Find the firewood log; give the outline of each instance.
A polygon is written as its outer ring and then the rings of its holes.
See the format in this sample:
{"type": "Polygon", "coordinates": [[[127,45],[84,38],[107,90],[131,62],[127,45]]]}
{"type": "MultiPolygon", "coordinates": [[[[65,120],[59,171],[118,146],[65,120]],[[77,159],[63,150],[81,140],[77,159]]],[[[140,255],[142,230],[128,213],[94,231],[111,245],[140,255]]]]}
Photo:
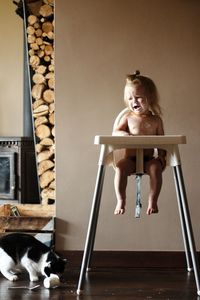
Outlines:
{"type": "MultiPolygon", "coordinates": [[[[31,49],[36,50],[34,51],[39,50],[39,46],[35,41],[34,43],[30,43],[30,45],[31,49]]],[[[34,67],[33,64],[32,67],[34,67]]]]}
{"type": "Polygon", "coordinates": [[[29,56],[34,56],[35,54],[35,53],[34,49],[29,49],[28,54],[29,52],[29,56]]]}
{"type": "Polygon", "coordinates": [[[50,182],[54,180],[55,174],[53,171],[49,170],[48,170],[42,174],[39,179],[39,183],[41,188],[44,188],[48,186],[50,182]]]}
{"type": "Polygon", "coordinates": [[[42,35],[44,43],[45,44],[47,44],[52,45],[54,41],[53,42],[54,36],[54,32],[49,32],[47,33],[43,32],[42,35]]]}
{"type": "Polygon", "coordinates": [[[50,150],[44,150],[40,152],[39,152],[37,156],[37,160],[39,164],[41,161],[49,159],[51,156],[52,158],[53,152],[50,150]]]}
{"type": "Polygon", "coordinates": [[[44,57],[45,54],[43,50],[39,49],[37,52],[38,57],[40,58],[44,57]]]}
{"type": "Polygon", "coordinates": [[[51,60],[50,56],[46,55],[44,57],[44,61],[46,62],[50,62],[51,60]]]}
{"type": "Polygon", "coordinates": [[[50,72],[46,74],[45,78],[50,80],[47,81],[49,82],[48,83],[49,88],[53,90],[55,85],[55,77],[53,72],[50,72]]]}
{"type": "Polygon", "coordinates": [[[44,50],[45,48],[45,44],[42,44],[40,47],[40,49],[44,50]]]}
{"type": "Polygon", "coordinates": [[[30,61],[29,59],[30,63],[30,64],[34,70],[40,63],[40,58],[38,56],[34,55],[32,56],[30,56],[30,61]]]}
{"type": "MultiPolygon", "coordinates": [[[[42,206],[47,207],[49,204],[49,199],[46,197],[43,196],[45,195],[41,196],[42,200],[41,202],[42,206]]],[[[42,191],[43,191],[42,189],[41,193],[42,195],[42,191]]]]}
{"type": "Polygon", "coordinates": [[[51,132],[54,137],[55,137],[55,126],[53,127],[51,132]]]}
{"type": "Polygon", "coordinates": [[[42,29],[39,28],[35,30],[35,34],[37,37],[41,37],[43,33],[42,29]]]}
{"type": "Polygon", "coordinates": [[[38,20],[37,16],[33,15],[29,15],[27,19],[29,24],[31,25],[35,24],[38,20]]]}
{"type": "Polygon", "coordinates": [[[26,31],[28,35],[34,35],[32,34],[36,33],[36,31],[34,27],[30,25],[31,26],[28,26],[26,31]]]}
{"type": "Polygon", "coordinates": [[[46,79],[49,79],[54,78],[54,73],[52,72],[48,72],[45,76],[46,79]]]}
{"type": "Polygon", "coordinates": [[[39,73],[35,73],[32,78],[33,82],[36,84],[40,84],[45,83],[46,79],[45,78],[42,74],[39,73]]]}
{"type": "Polygon", "coordinates": [[[44,22],[42,25],[42,29],[43,33],[48,33],[53,31],[53,27],[52,22],[46,21],[48,22],[44,22]]]}
{"type": "Polygon", "coordinates": [[[55,98],[55,96],[54,91],[50,89],[46,89],[43,93],[43,98],[47,103],[51,103],[54,102],[55,98]]]}
{"type": "Polygon", "coordinates": [[[41,37],[37,37],[35,41],[37,44],[39,46],[43,44],[43,39],[41,37]]]}
{"type": "Polygon", "coordinates": [[[41,99],[43,90],[45,89],[45,85],[43,84],[37,84],[33,86],[32,89],[32,97],[37,100],[40,99],[41,99]]]}
{"type": "Polygon", "coordinates": [[[55,114],[53,113],[49,115],[49,123],[53,125],[55,125],[55,114]]]}
{"type": "MultiPolygon", "coordinates": [[[[38,153],[43,152],[41,151],[45,148],[40,144],[38,142],[35,146],[35,150],[37,154],[38,153]]],[[[38,162],[38,157],[37,160],[38,162]]]]}
{"type": "Polygon", "coordinates": [[[52,64],[51,63],[48,67],[48,68],[50,72],[54,72],[54,65],[52,64]]]}
{"type": "Polygon", "coordinates": [[[54,189],[56,188],[56,181],[54,180],[49,184],[49,188],[54,189]]]}
{"type": "Polygon", "coordinates": [[[52,55],[53,51],[53,49],[52,45],[46,45],[44,51],[46,56],[47,54],[48,56],[52,55]]]}
{"type": "Polygon", "coordinates": [[[33,26],[35,29],[39,29],[41,26],[39,22],[37,22],[33,24],[33,26]]]}
{"type": "Polygon", "coordinates": [[[40,145],[46,146],[50,146],[54,144],[54,142],[52,138],[45,138],[40,141],[40,145]]]}
{"type": "Polygon", "coordinates": [[[39,11],[39,14],[44,17],[48,17],[52,15],[53,14],[53,10],[52,6],[51,6],[47,4],[46,4],[42,6],[41,7],[39,11]]]}
{"type": "Polygon", "coordinates": [[[54,162],[53,162],[50,160],[43,160],[43,161],[39,163],[38,168],[38,174],[41,175],[46,171],[53,168],[55,166],[54,162]]]}
{"type": "Polygon", "coordinates": [[[39,100],[35,100],[32,105],[33,110],[40,106],[41,105],[45,103],[42,99],[37,99],[39,100]]]}
{"type": "Polygon", "coordinates": [[[54,199],[55,201],[55,189],[51,189],[48,187],[46,188],[44,188],[41,193],[42,199],[54,199]]]}
{"type": "Polygon", "coordinates": [[[38,65],[35,71],[36,72],[42,74],[44,74],[46,72],[47,68],[46,66],[42,65],[39,66],[38,65]]]}
{"type": "Polygon", "coordinates": [[[43,139],[50,136],[51,135],[51,131],[49,127],[50,126],[44,125],[46,124],[42,124],[38,126],[35,131],[36,136],[40,138],[41,139],[43,139]]]}
{"type": "Polygon", "coordinates": [[[51,103],[50,105],[49,103],[49,112],[50,114],[54,112],[55,110],[55,103],[51,103]]]}
{"type": "Polygon", "coordinates": [[[54,89],[55,85],[55,79],[54,78],[50,78],[48,81],[48,85],[50,89],[54,89]]]}
{"type": "Polygon", "coordinates": [[[31,34],[28,34],[27,40],[29,44],[33,43],[37,40],[36,39],[35,35],[31,34]]]}
{"type": "Polygon", "coordinates": [[[36,118],[34,122],[35,127],[36,129],[39,125],[43,124],[47,124],[48,122],[48,118],[47,120],[46,116],[40,116],[36,118]]]}
{"type": "Polygon", "coordinates": [[[48,32],[47,36],[48,36],[49,39],[54,39],[54,32],[48,32]]]}
{"type": "Polygon", "coordinates": [[[28,13],[36,16],[39,16],[39,10],[42,4],[43,4],[43,0],[26,0],[26,6],[28,13]]]}
{"type": "Polygon", "coordinates": [[[54,0],[44,0],[42,1],[46,4],[53,5],[54,4],[54,0]]]}
{"type": "Polygon", "coordinates": [[[48,115],[49,111],[48,105],[41,105],[39,106],[33,110],[33,117],[36,118],[41,117],[39,116],[44,116],[48,115]]]}

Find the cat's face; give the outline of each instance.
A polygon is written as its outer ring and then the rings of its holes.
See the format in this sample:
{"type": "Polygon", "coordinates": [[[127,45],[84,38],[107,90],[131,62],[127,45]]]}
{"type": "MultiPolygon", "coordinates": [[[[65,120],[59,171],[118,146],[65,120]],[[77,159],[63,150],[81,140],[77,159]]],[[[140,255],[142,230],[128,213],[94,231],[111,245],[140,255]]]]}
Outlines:
{"type": "Polygon", "coordinates": [[[51,251],[48,254],[46,264],[44,268],[44,272],[47,277],[51,276],[49,275],[51,274],[55,274],[60,275],[64,272],[66,263],[67,260],[65,259],[60,258],[57,254],[51,251]]]}

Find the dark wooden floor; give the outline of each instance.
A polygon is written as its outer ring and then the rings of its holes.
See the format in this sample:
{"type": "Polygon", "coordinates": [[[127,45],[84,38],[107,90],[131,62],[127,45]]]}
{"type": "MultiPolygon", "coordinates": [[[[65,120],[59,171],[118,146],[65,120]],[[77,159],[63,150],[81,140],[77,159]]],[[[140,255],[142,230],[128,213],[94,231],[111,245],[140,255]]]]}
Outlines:
{"type": "Polygon", "coordinates": [[[22,289],[21,288],[13,289],[13,287],[19,287],[23,286],[28,287],[35,286],[37,283],[29,283],[28,276],[23,274],[17,282],[11,283],[0,274],[0,299],[5,300],[16,300],[24,299],[43,300],[47,299],[58,300],[113,300],[129,300],[154,299],[177,300],[200,300],[200,297],[197,296],[196,287],[193,274],[189,274],[185,269],[141,269],[132,268],[120,269],[116,268],[110,269],[102,269],[98,268],[88,274],[85,286],[84,295],[78,296],[77,297],[76,292],[78,277],[78,270],[67,271],[64,275],[62,281],[62,286],[51,290],[43,287],[43,279],[39,281],[40,286],[34,290],[22,289]]]}

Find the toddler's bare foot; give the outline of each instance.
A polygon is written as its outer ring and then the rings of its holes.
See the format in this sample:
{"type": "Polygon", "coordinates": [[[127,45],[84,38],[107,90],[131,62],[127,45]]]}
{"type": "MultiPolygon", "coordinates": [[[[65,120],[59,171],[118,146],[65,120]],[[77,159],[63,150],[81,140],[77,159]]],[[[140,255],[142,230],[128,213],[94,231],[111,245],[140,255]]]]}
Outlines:
{"type": "Polygon", "coordinates": [[[148,208],[147,207],[147,212],[145,212],[149,215],[153,214],[154,213],[158,213],[158,208],[157,203],[153,203],[152,201],[149,201],[148,208]]]}
{"type": "Polygon", "coordinates": [[[118,201],[114,212],[115,215],[124,214],[125,210],[125,205],[124,201],[120,200],[122,201],[118,201]]]}

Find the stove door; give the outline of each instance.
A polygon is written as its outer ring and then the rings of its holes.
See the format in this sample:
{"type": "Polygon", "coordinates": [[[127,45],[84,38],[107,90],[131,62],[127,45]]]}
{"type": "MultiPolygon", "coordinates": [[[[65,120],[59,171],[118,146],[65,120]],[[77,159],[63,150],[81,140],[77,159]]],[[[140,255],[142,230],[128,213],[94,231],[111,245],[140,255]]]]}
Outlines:
{"type": "Polygon", "coordinates": [[[1,154],[0,152],[0,199],[5,199],[14,200],[15,198],[16,187],[15,164],[15,153],[6,152],[2,152],[1,154]]]}

